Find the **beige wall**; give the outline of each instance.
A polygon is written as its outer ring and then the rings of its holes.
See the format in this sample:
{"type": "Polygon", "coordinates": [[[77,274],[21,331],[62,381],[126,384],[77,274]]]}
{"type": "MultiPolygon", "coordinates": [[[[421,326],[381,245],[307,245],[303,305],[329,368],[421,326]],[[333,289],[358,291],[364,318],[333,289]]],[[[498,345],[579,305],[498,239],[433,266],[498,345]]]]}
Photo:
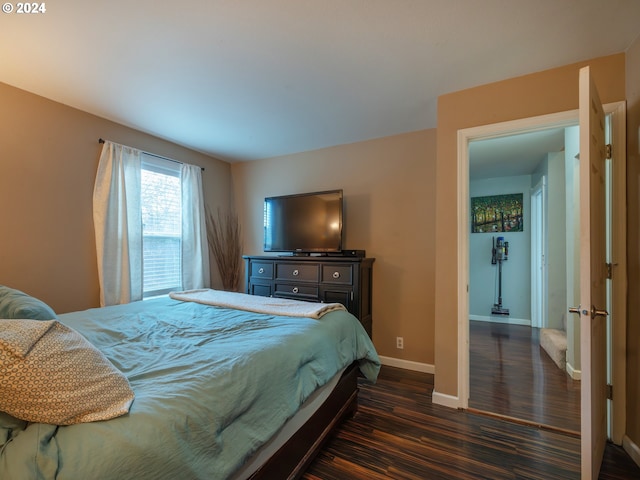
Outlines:
{"type": "Polygon", "coordinates": [[[92,192],[100,149],[100,137],[188,163],[204,166],[204,187],[207,205],[228,207],[230,199],[230,171],[229,164],[69,107],[0,83],[0,205],[2,209],[2,229],[0,235],[0,283],[25,291],[45,301],[60,313],[100,306],[92,212],[92,192]]]}
{"type": "Polygon", "coordinates": [[[640,36],[626,52],[626,87],[627,109],[627,159],[628,239],[627,247],[628,269],[628,289],[627,356],[627,401],[626,434],[636,445],[640,445],[640,319],[638,313],[640,309],[640,255],[640,105],[640,36]]]}
{"type": "Polygon", "coordinates": [[[457,284],[457,174],[457,131],[461,129],[576,109],[578,105],[578,72],[581,67],[589,64],[604,104],[625,99],[625,54],[617,54],[486,85],[442,96],[438,98],[436,224],[436,247],[435,270],[437,281],[435,285],[435,364],[436,368],[435,391],[445,395],[457,396],[458,371],[457,284]]]}
{"type": "Polygon", "coordinates": [[[426,130],[417,132],[253,162],[245,162],[232,165],[234,189],[245,238],[245,253],[262,254],[263,201],[265,196],[343,188],[345,201],[345,249],[366,249],[368,257],[375,257],[373,288],[373,339],[380,355],[433,365],[434,318],[434,223],[436,130],[426,130]],[[395,344],[396,336],[404,336],[404,350],[397,350],[395,344]]]}

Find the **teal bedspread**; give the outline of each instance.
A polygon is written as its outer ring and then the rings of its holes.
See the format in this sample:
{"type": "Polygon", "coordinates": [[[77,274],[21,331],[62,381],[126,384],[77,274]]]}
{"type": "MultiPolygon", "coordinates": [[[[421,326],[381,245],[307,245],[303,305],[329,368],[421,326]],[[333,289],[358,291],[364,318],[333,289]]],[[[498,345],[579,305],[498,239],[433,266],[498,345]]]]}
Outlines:
{"type": "Polygon", "coordinates": [[[60,321],[80,332],[106,355],[128,378],[136,396],[129,414],[107,421],[65,426],[26,423],[0,413],[0,478],[4,480],[43,479],[71,480],[84,479],[224,479],[234,472],[250,455],[279,430],[310,394],[355,360],[360,360],[361,373],[374,382],[380,365],[373,345],[356,318],[344,311],[331,312],[318,320],[266,315],[159,298],[149,301],[60,315],[60,321]]]}

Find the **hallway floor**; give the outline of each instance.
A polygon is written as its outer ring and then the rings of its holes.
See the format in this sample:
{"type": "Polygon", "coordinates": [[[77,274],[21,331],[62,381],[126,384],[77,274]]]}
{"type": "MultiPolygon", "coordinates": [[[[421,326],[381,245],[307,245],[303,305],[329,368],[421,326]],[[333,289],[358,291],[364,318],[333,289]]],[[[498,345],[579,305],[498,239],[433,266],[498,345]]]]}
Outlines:
{"type": "Polygon", "coordinates": [[[539,329],[516,325],[477,321],[469,321],[469,333],[470,353],[469,357],[470,371],[469,408],[511,417],[538,425],[549,426],[563,431],[580,433],[580,382],[572,379],[565,371],[560,370],[547,354],[539,345],[539,329]]]}

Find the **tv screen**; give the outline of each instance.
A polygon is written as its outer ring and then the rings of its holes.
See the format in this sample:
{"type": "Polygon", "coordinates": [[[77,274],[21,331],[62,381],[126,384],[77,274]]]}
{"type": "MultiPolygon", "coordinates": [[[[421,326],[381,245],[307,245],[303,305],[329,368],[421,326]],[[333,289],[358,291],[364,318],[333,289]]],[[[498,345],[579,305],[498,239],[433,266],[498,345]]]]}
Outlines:
{"type": "Polygon", "coordinates": [[[342,190],[329,191],[290,195],[264,198],[264,252],[298,252],[302,253],[325,252],[339,252],[342,248],[342,231],[343,197],[342,190]]]}

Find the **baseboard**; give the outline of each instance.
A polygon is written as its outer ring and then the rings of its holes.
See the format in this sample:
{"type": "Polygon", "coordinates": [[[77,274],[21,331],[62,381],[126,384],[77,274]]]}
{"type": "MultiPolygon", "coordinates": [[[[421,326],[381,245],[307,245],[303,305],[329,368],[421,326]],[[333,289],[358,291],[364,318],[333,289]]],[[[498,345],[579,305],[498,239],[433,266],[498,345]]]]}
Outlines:
{"type": "Polygon", "coordinates": [[[434,390],[432,393],[432,403],[443,406],[456,409],[460,408],[460,400],[458,396],[454,396],[437,392],[434,390]]]}
{"type": "Polygon", "coordinates": [[[400,359],[389,357],[379,356],[382,364],[385,365],[419,372],[426,373],[434,374],[435,370],[434,365],[400,359]]]}
{"type": "Polygon", "coordinates": [[[574,380],[581,380],[581,370],[575,370],[570,363],[566,362],[566,370],[570,377],[574,380]]]}
{"type": "Polygon", "coordinates": [[[488,322],[499,323],[504,323],[508,324],[517,325],[531,326],[531,321],[528,319],[523,319],[515,318],[507,316],[489,316],[473,315],[469,315],[469,319],[471,320],[488,322]]]}
{"type": "MultiPolygon", "coordinates": [[[[383,356],[379,356],[380,360],[383,365],[415,371],[433,374],[435,373],[435,369],[434,365],[383,356]]],[[[432,394],[432,403],[452,408],[458,408],[460,407],[458,398],[450,395],[443,394],[433,391],[432,394]]]]}
{"type": "Polygon", "coordinates": [[[626,435],[624,435],[622,445],[624,449],[638,466],[640,466],[640,447],[635,443],[626,435]]]}

